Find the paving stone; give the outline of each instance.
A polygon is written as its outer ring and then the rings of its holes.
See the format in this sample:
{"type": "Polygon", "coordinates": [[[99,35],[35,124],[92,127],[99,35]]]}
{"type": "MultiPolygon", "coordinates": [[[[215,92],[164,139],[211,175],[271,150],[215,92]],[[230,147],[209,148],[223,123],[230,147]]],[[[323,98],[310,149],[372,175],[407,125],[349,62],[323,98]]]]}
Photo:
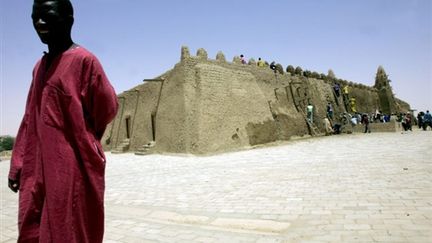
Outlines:
{"type": "MultiPolygon", "coordinates": [[[[105,242],[189,242],[415,242],[428,242],[432,237],[432,166],[430,162],[432,155],[432,133],[415,130],[411,133],[378,133],[345,135],[294,141],[278,146],[207,156],[185,156],[163,155],[136,156],[132,154],[107,154],[105,206],[106,212],[105,242]]],[[[1,187],[0,237],[2,242],[16,242],[17,232],[17,195],[9,191],[7,187],[1,187]]],[[[5,179],[8,173],[9,161],[0,161],[0,178],[5,179]]]]}

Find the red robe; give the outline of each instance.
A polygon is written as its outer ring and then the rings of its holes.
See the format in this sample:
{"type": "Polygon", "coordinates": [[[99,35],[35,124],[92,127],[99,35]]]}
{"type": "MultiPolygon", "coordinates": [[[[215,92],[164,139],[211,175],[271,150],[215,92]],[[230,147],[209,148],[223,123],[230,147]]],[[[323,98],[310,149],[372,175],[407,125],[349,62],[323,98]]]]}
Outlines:
{"type": "Polygon", "coordinates": [[[46,55],[37,63],[33,71],[33,79],[28,96],[25,112],[16,140],[11,161],[9,178],[20,180],[18,225],[19,229],[18,242],[102,242],[104,227],[104,191],[105,157],[100,142],[107,124],[115,117],[118,106],[116,94],[96,57],[81,46],[64,52],[55,58],[47,70],[46,55]]]}

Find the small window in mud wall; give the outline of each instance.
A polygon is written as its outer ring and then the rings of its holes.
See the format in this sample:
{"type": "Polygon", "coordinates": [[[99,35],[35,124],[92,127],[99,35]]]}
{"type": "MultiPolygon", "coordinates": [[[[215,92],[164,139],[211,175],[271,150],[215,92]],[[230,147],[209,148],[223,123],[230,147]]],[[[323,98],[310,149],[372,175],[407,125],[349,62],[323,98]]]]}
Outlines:
{"type": "Polygon", "coordinates": [[[127,139],[130,139],[130,120],[131,120],[129,115],[127,116],[126,116],[125,120],[126,136],[127,139]]]}

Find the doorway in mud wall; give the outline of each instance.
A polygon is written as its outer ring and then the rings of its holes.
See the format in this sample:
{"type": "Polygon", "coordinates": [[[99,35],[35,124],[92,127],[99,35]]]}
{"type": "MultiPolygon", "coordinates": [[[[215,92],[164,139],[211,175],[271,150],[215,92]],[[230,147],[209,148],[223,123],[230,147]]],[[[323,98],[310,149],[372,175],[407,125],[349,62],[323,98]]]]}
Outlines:
{"type": "Polygon", "coordinates": [[[151,115],[151,123],[152,137],[152,141],[155,141],[155,127],[156,121],[155,117],[156,115],[157,114],[153,113],[151,115]]]}
{"type": "Polygon", "coordinates": [[[129,139],[130,139],[130,116],[127,116],[125,119],[126,134],[126,138],[129,139]]]}

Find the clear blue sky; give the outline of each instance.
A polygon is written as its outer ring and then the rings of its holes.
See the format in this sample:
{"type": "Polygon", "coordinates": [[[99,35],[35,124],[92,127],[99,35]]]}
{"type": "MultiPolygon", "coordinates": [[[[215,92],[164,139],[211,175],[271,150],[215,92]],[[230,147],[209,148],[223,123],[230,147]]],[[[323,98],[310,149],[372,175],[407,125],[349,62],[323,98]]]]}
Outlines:
{"type": "MultiPolygon", "coordinates": [[[[221,50],[229,61],[236,55],[244,54],[248,58],[261,57],[266,60],[280,62],[284,67],[291,65],[326,74],[330,68],[340,78],[372,86],[378,66],[382,65],[392,81],[393,90],[397,97],[410,103],[412,108],[420,110],[432,109],[432,1],[428,0],[294,0],[220,0],[214,1],[191,0],[72,0],[75,10],[75,22],[72,35],[75,42],[84,46],[95,54],[100,60],[118,94],[141,83],[143,79],[155,77],[170,69],[179,61],[181,45],[186,45],[194,55],[198,48],[205,48],[212,59],[221,50]]],[[[0,0],[0,47],[1,51],[0,60],[0,134],[16,134],[23,113],[33,67],[47,47],[38,40],[30,19],[33,0],[0,0]]]]}

